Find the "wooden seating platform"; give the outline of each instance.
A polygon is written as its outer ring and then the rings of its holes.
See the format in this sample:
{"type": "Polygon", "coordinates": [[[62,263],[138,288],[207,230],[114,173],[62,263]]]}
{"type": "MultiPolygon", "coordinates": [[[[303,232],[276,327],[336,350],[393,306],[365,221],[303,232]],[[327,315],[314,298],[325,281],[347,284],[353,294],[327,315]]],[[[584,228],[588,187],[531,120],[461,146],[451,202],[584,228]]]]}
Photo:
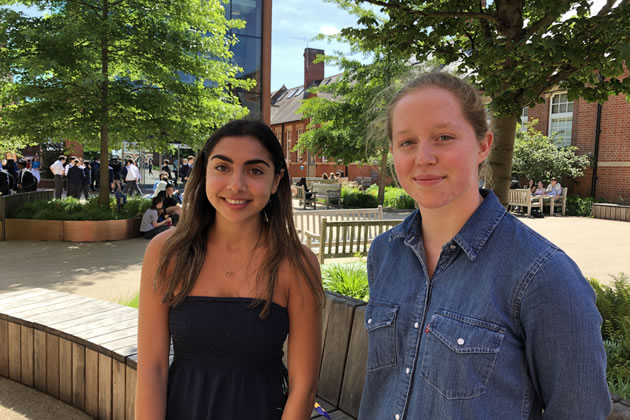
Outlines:
{"type": "MultiPolygon", "coordinates": [[[[45,289],[29,289],[0,294],[0,375],[34,388],[55,397],[95,418],[129,420],[134,419],[137,357],[137,310],[111,302],[45,289]]],[[[318,393],[318,401],[334,420],[348,420],[356,417],[362,391],[367,353],[367,339],[363,323],[363,302],[327,292],[327,302],[324,310],[322,363],[318,393]]],[[[324,419],[314,409],[312,419],[324,419]]]]}

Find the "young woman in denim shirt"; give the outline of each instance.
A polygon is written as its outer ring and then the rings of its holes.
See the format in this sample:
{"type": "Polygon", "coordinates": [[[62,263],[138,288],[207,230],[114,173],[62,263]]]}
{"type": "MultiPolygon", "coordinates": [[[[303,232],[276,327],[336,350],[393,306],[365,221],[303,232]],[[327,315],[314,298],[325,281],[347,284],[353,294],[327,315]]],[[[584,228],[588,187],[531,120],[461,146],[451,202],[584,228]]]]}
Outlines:
{"type": "Polygon", "coordinates": [[[601,318],[595,306],[595,294],[576,265],[564,252],[510,215],[491,191],[478,189],[479,167],[486,160],[493,142],[480,96],[470,85],[447,73],[429,73],[414,79],[395,96],[389,107],[388,128],[395,168],[402,187],[416,200],[419,210],[410,215],[402,224],[378,237],[372,244],[368,258],[370,297],[364,322],[368,331],[368,371],[359,414],[359,420],[444,419],[514,420],[519,419],[605,419],[612,407],[606,381],[606,358],[600,332],[601,318]]]}

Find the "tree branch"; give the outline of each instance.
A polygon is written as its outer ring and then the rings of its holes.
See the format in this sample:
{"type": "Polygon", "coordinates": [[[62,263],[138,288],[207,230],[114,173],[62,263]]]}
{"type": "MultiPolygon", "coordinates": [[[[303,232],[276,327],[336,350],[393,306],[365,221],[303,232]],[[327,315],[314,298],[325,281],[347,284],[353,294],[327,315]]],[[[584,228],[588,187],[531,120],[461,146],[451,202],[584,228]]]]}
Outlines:
{"type": "Polygon", "coordinates": [[[617,0],[607,0],[606,3],[598,13],[597,16],[603,16],[608,14],[612,9],[616,1],[617,0]]]}
{"type": "Polygon", "coordinates": [[[362,0],[368,3],[380,6],[389,9],[395,9],[427,17],[435,17],[446,18],[450,17],[455,18],[476,19],[489,21],[498,25],[498,19],[494,16],[489,14],[476,12],[447,12],[431,10],[419,10],[415,8],[408,7],[397,4],[392,4],[386,1],[378,0],[362,0]]]}

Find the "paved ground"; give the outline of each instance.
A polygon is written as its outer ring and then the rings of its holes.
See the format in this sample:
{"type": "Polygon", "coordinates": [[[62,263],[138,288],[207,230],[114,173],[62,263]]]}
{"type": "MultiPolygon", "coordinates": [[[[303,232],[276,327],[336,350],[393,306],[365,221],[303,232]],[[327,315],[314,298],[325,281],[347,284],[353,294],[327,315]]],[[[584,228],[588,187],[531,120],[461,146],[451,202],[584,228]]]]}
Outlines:
{"type": "MultiPolygon", "coordinates": [[[[141,238],[116,242],[82,243],[17,241],[13,242],[0,242],[0,293],[27,288],[40,287],[114,301],[131,297],[137,293],[143,255],[148,241],[141,238]]],[[[576,261],[585,275],[594,277],[603,282],[610,282],[610,275],[622,272],[630,275],[630,223],[575,217],[547,217],[543,219],[520,218],[523,222],[558,245],[576,261]]],[[[43,420],[72,419],[87,418],[76,410],[53,398],[4,378],[0,378],[0,419],[14,420],[31,419],[43,420]]],[[[385,218],[400,218],[405,216],[405,212],[391,213],[386,211],[385,218]]]]}

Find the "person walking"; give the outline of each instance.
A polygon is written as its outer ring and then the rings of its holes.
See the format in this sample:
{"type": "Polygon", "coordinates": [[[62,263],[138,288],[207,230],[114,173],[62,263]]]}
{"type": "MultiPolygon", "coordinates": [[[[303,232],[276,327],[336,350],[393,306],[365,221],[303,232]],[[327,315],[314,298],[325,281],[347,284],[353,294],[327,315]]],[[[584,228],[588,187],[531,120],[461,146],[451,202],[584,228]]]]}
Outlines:
{"type": "Polygon", "coordinates": [[[37,180],[31,172],[31,171],[27,169],[27,162],[22,159],[18,161],[19,174],[18,172],[17,191],[19,193],[37,191],[37,180]]]}
{"type": "Polygon", "coordinates": [[[490,152],[494,135],[489,131],[483,101],[479,93],[465,81],[446,73],[437,72],[421,75],[402,88],[389,104],[386,124],[396,174],[403,189],[416,201],[418,208],[399,225],[374,239],[368,254],[369,301],[364,315],[368,339],[367,374],[358,416],[359,420],[388,419],[402,420],[435,419],[503,420],[508,419],[577,419],[604,420],[612,410],[606,377],[606,357],[600,329],[602,320],[595,304],[595,293],[575,263],[564,252],[509,214],[492,191],[478,188],[480,167],[490,152]]]}
{"type": "Polygon", "coordinates": [[[141,190],[138,184],[142,178],[138,169],[135,165],[132,159],[128,159],[126,162],[127,174],[126,172],[125,179],[126,184],[125,187],[125,194],[131,197],[135,191],[139,196],[143,195],[141,190]]]}
{"type": "Polygon", "coordinates": [[[79,167],[79,159],[75,158],[69,165],[67,176],[67,181],[68,185],[67,192],[67,196],[71,196],[77,199],[80,199],[83,184],[85,175],[83,170],[79,167]]]}
{"type": "Polygon", "coordinates": [[[159,234],[148,244],[142,268],[139,309],[137,378],[135,407],[137,420],[154,419],[246,419],[269,420],[308,419],[314,405],[321,352],[321,313],[323,293],[317,260],[313,253],[301,244],[293,223],[288,171],[280,143],[268,126],[259,121],[237,120],[217,129],[204,146],[190,178],[178,227],[159,234]],[[283,347],[288,332],[288,373],[282,361],[283,347]],[[174,356],[169,368],[169,352],[172,337],[174,356]]]}
{"type": "Polygon", "coordinates": [[[54,195],[55,199],[61,199],[62,197],[64,182],[65,171],[64,166],[66,159],[65,155],[60,155],[56,161],[49,167],[53,175],[53,179],[55,192],[54,195]]]}

